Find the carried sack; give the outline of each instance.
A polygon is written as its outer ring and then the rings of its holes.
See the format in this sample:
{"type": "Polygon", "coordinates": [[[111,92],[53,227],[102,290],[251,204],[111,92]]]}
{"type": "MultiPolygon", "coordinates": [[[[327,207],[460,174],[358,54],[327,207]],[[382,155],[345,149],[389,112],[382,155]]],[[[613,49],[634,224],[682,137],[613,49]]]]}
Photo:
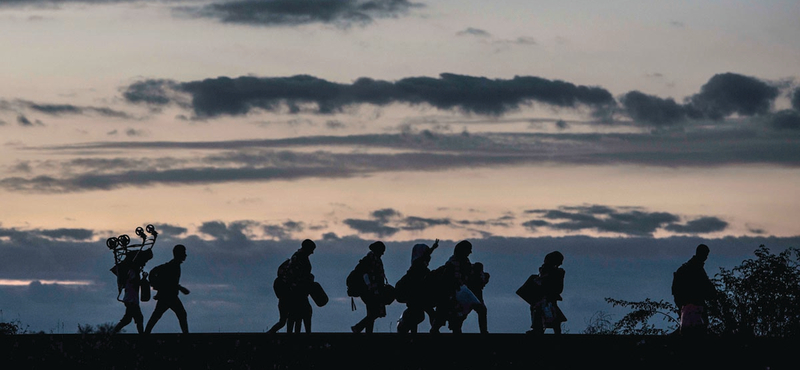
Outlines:
{"type": "Polygon", "coordinates": [[[408,274],[406,274],[396,283],[395,288],[395,300],[400,303],[408,303],[409,298],[412,294],[412,288],[409,283],[410,278],[408,278],[408,274]]]}
{"type": "Polygon", "coordinates": [[[542,284],[541,280],[538,274],[532,274],[525,282],[516,292],[516,294],[529,304],[533,305],[540,301],[544,296],[544,291],[541,284],[542,284]]]}
{"type": "Polygon", "coordinates": [[[475,305],[479,305],[481,302],[469,288],[462,284],[455,292],[456,307],[455,312],[458,317],[463,317],[469,314],[472,310],[475,305]]]}
{"type": "Polygon", "coordinates": [[[356,268],[350,272],[346,278],[347,294],[350,297],[359,297],[366,293],[368,289],[364,276],[365,274],[357,268],[356,268]]]}
{"type": "Polygon", "coordinates": [[[379,295],[381,302],[385,305],[389,305],[394,302],[395,298],[396,289],[392,285],[386,284],[379,289],[379,295]]]}
{"type": "Polygon", "coordinates": [[[277,276],[273,283],[273,290],[277,298],[281,299],[287,296],[290,290],[290,286],[287,280],[287,274],[289,269],[290,259],[288,259],[278,266],[277,276]]]}
{"type": "Polygon", "coordinates": [[[323,307],[327,304],[329,300],[328,296],[322,287],[318,282],[312,282],[310,288],[310,295],[315,304],[319,307],[323,307]]]}
{"type": "Polygon", "coordinates": [[[151,296],[151,286],[147,276],[146,274],[140,281],[140,299],[142,302],[146,302],[150,300],[151,296]]]}
{"type": "Polygon", "coordinates": [[[166,264],[162,264],[155,267],[150,271],[149,275],[149,279],[150,285],[153,289],[158,290],[162,288],[164,271],[166,267],[166,264]]]}

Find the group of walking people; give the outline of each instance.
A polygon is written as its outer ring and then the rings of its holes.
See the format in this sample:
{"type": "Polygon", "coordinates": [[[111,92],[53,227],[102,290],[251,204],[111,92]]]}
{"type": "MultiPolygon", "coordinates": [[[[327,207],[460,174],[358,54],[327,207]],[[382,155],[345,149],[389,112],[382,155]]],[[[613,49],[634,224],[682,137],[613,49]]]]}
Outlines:
{"type": "MultiPolygon", "coordinates": [[[[488,333],[487,307],[484,301],[483,290],[489,281],[490,274],[484,270],[483,263],[472,263],[469,258],[472,251],[472,243],[464,239],[455,245],[452,256],[441,266],[431,271],[429,266],[432,254],[439,246],[438,238],[432,245],[416,244],[411,249],[410,268],[394,285],[390,284],[384,269],[382,258],[386,250],[385,243],[378,241],[370,244],[368,253],[359,261],[346,280],[348,294],[355,310],[355,298],[360,298],[366,307],[366,315],[350,328],[353,333],[372,333],[376,319],[386,316],[386,306],[394,302],[404,303],[406,307],[397,323],[397,333],[416,333],[427,315],[431,327],[430,332],[437,333],[446,325],[454,333],[461,333],[463,324],[468,315],[473,311],[477,314],[480,333],[488,333]]],[[[314,298],[315,283],[308,257],[315,248],[313,241],[305,240],[298,251],[279,267],[277,277],[273,286],[279,301],[279,321],[267,332],[274,333],[286,326],[288,332],[300,332],[301,323],[309,333],[312,310],[309,295],[319,305],[318,299],[314,298]]],[[[532,322],[530,333],[543,333],[546,327],[559,334],[561,323],[567,320],[557,305],[564,285],[563,254],[554,251],[546,256],[536,281],[537,291],[535,300],[530,301],[532,322]]]]}
{"type": "MultiPolygon", "coordinates": [[[[476,311],[480,333],[488,333],[487,310],[482,291],[489,281],[490,274],[484,270],[483,264],[471,262],[472,244],[465,239],[454,246],[452,255],[441,267],[431,270],[429,266],[432,254],[439,246],[438,238],[432,245],[417,244],[412,247],[410,265],[405,274],[392,286],[386,276],[382,260],[386,247],[383,242],[377,241],[369,245],[369,251],[349,274],[346,279],[347,293],[355,310],[354,298],[359,297],[366,307],[366,316],[351,327],[353,333],[372,333],[376,319],[386,316],[386,306],[394,302],[404,303],[406,307],[397,323],[397,333],[416,333],[427,314],[431,333],[438,333],[445,324],[454,333],[461,333],[464,321],[471,312],[476,311]]],[[[180,285],[181,264],[187,257],[185,246],[178,244],[173,249],[173,259],[150,270],[150,282],[143,266],[153,257],[152,250],[130,252],[122,262],[112,270],[117,276],[119,291],[126,308],[124,316],[113,329],[117,332],[134,320],[138,333],[149,333],[167,309],[176,313],[182,333],[188,333],[187,315],[178,293],[189,294],[189,290],[180,285]],[[145,327],[139,300],[149,300],[151,286],[159,292],[153,297],[158,303],[145,327]]],[[[320,307],[328,303],[328,297],[319,283],[315,281],[309,257],[316,250],[316,244],[307,238],[292,256],[280,265],[272,286],[278,299],[279,320],[267,332],[274,333],[285,327],[288,332],[311,332],[312,308],[309,297],[320,307]]],[[[548,327],[556,334],[561,334],[561,324],[568,320],[558,306],[564,286],[565,271],[560,267],[564,261],[563,253],[555,251],[546,255],[536,274],[531,275],[516,293],[530,305],[531,327],[528,334],[543,334],[548,327]]],[[[716,293],[703,267],[710,249],[701,243],[692,258],[675,272],[672,288],[680,319],[680,330],[684,333],[703,333],[707,327],[708,315],[705,309],[706,301],[716,293]]]]}

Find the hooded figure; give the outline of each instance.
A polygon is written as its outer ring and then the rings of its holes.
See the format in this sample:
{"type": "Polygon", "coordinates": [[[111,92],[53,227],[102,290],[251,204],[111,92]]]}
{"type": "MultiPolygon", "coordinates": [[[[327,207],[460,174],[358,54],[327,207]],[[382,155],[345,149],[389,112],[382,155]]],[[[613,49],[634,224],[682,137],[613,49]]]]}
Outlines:
{"type": "Polygon", "coordinates": [[[430,248],[425,244],[417,244],[412,247],[411,261],[411,265],[406,274],[396,283],[396,289],[398,301],[404,301],[407,306],[396,326],[399,333],[416,333],[418,325],[423,321],[427,312],[430,319],[434,317],[433,301],[430,296],[431,292],[426,283],[426,279],[430,271],[428,267],[431,257],[432,252],[438,247],[438,238],[430,248]]]}

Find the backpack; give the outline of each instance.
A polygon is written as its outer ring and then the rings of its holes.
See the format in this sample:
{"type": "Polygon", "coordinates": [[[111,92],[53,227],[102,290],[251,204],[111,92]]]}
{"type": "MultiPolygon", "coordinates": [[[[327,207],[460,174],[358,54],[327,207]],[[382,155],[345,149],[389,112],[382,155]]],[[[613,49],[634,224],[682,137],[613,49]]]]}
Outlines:
{"type": "Polygon", "coordinates": [[[534,305],[540,301],[544,296],[544,290],[542,287],[542,282],[540,276],[537,274],[532,274],[525,282],[516,292],[516,294],[530,305],[534,305]]]}
{"type": "Polygon", "coordinates": [[[148,278],[150,285],[153,289],[158,290],[162,287],[163,281],[163,272],[166,268],[166,264],[162,264],[152,268],[149,274],[148,278]]]}
{"type": "Polygon", "coordinates": [[[351,271],[348,275],[346,279],[347,295],[351,297],[359,297],[365,293],[368,288],[366,283],[364,280],[364,273],[357,267],[351,271]]]}
{"type": "Polygon", "coordinates": [[[286,259],[279,267],[277,271],[277,276],[273,283],[273,289],[275,294],[278,299],[284,298],[289,292],[290,287],[287,278],[289,277],[287,276],[289,269],[290,263],[290,259],[286,259]]]}
{"type": "Polygon", "coordinates": [[[400,303],[407,303],[410,298],[412,294],[412,287],[409,286],[409,281],[408,274],[406,274],[397,282],[394,288],[395,300],[400,303]]]}

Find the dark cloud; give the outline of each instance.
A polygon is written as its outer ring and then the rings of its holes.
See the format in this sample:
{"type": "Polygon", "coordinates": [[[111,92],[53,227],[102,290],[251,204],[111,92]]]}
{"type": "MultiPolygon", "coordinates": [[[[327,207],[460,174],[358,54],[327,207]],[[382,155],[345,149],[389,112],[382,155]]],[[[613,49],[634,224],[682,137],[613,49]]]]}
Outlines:
{"type": "Polygon", "coordinates": [[[188,229],[184,227],[168,224],[157,224],[156,227],[157,232],[160,234],[176,237],[186,233],[188,229]]]}
{"type": "Polygon", "coordinates": [[[688,119],[699,119],[706,118],[714,120],[720,120],[735,114],[746,116],[765,115],[769,113],[775,100],[780,94],[780,88],[756,78],[733,73],[716,74],[702,87],[700,92],[686,99],[684,104],[677,103],[671,97],[666,99],[650,95],[637,91],[631,91],[621,97],[620,102],[626,114],[638,123],[657,126],[678,124],[688,119]]]}
{"type": "Polygon", "coordinates": [[[376,220],[350,219],[345,219],[343,223],[353,229],[360,233],[370,234],[374,234],[380,237],[392,236],[401,230],[399,228],[391,227],[380,221],[376,220]]]}
{"type": "Polygon", "coordinates": [[[200,8],[182,8],[178,10],[196,16],[217,19],[225,23],[230,23],[260,26],[292,26],[315,23],[332,24],[342,27],[349,27],[355,25],[367,25],[380,18],[394,18],[407,14],[411,8],[423,6],[406,0],[238,0],[211,4],[200,8]]]}
{"type": "Polygon", "coordinates": [[[620,102],[629,117],[638,122],[642,122],[655,125],[665,125],[677,123],[686,119],[686,110],[684,106],[675,102],[673,99],[665,99],[635,91],[631,91],[620,98],[620,102]]]}
{"type": "Polygon", "coordinates": [[[418,231],[423,230],[435,226],[443,226],[450,225],[451,223],[450,219],[444,218],[435,219],[431,218],[415,217],[411,216],[413,217],[408,217],[403,220],[401,229],[405,230],[418,231]]]}
{"type": "Polygon", "coordinates": [[[238,221],[227,224],[219,221],[210,221],[202,224],[197,231],[210,236],[217,240],[231,242],[236,247],[240,248],[251,245],[251,242],[246,232],[250,228],[256,226],[255,221],[238,221]]]}
{"type": "Polygon", "coordinates": [[[671,224],[665,227],[666,230],[684,234],[699,234],[723,231],[728,227],[728,223],[716,217],[702,217],[691,221],[690,221],[685,224],[671,224]]]}
{"type": "Polygon", "coordinates": [[[462,36],[467,35],[471,36],[484,37],[491,37],[491,34],[489,32],[482,29],[475,28],[471,27],[469,27],[466,29],[458,32],[457,35],[462,36]]]}
{"type": "Polygon", "coordinates": [[[178,86],[174,81],[160,79],[137,81],[126,87],[122,93],[123,97],[129,102],[134,103],[143,103],[157,106],[166,105],[175,101],[172,91],[178,86]]]}
{"type": "Polygon", "coordinates": [[[772,127],[778,130],[793,130],[795,131],[800,130],[800,111],[794,110],[783,110],[773,114],[770,118],[770,123],[772,127]]]}
{"type": "Polygon", "coordinates": [[[527,229],[532,232],[536,232],[539,228],[547,226],[551,223],[548,222],[543,220],[531,220],[525,222],[520,225],[524,226],[527,229]]]}
{"type": "Polygon", "coordinates": [[[540,219],[530,220],[522,225],[535,232],[540,227],[573,232],[591,230],[603,233],[611,233],[632,236],[643,236],[648,237],[660,229],[685,234],[699,234],[726,230],[728,224],[716,217],[702,217],[688,221],[682,225],[680,216],[664,212],[650,212],[634,207],[624,207],[618,208],[601,205],[590,205],[588,206],[579,206],[563,207],[552,210],[533,210],[525,212],[531,214],[540,214],[540,219]]]}
{"type": "Polygon", "coordinates": [[[90,240],[94,235],[94,231],[86,229],[64,228],[60,228],[60,229],[42,230],[41,235],[54,239],[64,239],[76,241],[81,241],[90,240]]]}
{"type": "Polygon", "coordinates": [[[382,223],[386,223],[402,216],[400,212],[394,209],[388,208],[384,209],[377,210],[372,212],[371,216],[376,220],[382,223]]]}
{"type": "Polygon", "coordinates": [[[449,226],[454,223],[448,218],[429,218],[413,216],[406,217],[396,210],[389,208],[374,211],[370,214],[371,218],[367,220],[361,219],[347,219],[343,222],[353,229],[361,233],[375,234],[379,237],[391,236],[403,230],[408,231],[420,231],[437,226],[449,226]]]}
{"type": "Polygon", "coordinates": [[[280,240],[284,240],[291,239],[294,233],[298,233],[304,231],[306,227],[304,223],[289,220],[280,224],[272,224],[263,226],[263,230],[265,234],[273,238],[280,240]]]}
{"type": "Polygon", "coordinates": [[[800,111],[800,87],[799,87],[794,90],[794,91],[791,97],[791,102],[792,106],[795,110],[800,111]]]}
{"type": "Polygon", "coordinates": [[[32,127],[36,125],[41,125],[41,122],[37,120],[34,122],[30,121],[26,116],[22,115],[18,115],[17,119],[17,123],[21,126],[26,127],[32,127]]]}
{"type": "Polygon", "coordinates": [[[600,109],[615,102],[607,90],[597,87],[579,86],[567,82],[530,76],[518,76],[508,80],[442,73],[439,78],[423,77],[406,78],[393,82],[361,78],[350,84],[335,83],[311,76],[300,75],[289,77],[263,78],[246,76],[235,78],[222,77],[184,83],[162,80],[151,80],[139,82],[130,86],[122,95],[130,102],[145,102],[162,105],[172,102],[179,102],[172,92],[184,93],[190,95],[191,107],[197,117],[213,117],[221,115],[243,115],[258,109],[269,111],[285,109],[292,113],[307,112],[322,114],[340,112],[347,107],[360,104],[385,105],[396,103],[415,105],[423,104],[430,105],[442,110],[457,110],[467,113],[496,116],[535,102],[566,108],[572,108],[582,105],[600,109]]]}
{"type": "Polygon", "coordinates": [[[688,99],[690,105],[706,117],[717,120],[735,114],[742,116],[762,115],[769,112],[775,99],[780,95],[780,89],[756,78],[733,73],[716,74],[702,87],[700,92],[688,99]]]}

